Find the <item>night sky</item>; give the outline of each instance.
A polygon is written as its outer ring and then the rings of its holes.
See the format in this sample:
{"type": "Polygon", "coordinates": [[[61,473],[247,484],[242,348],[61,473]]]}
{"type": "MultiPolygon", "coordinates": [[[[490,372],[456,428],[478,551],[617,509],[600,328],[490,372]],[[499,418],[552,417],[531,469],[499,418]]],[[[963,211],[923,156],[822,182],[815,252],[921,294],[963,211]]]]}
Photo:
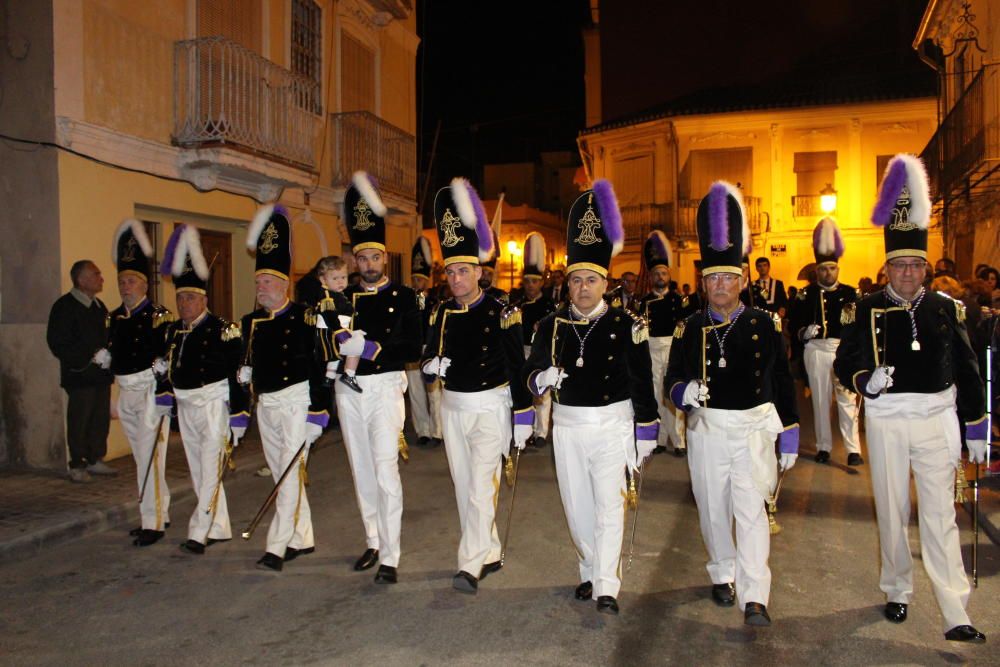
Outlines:
{"type": "MultiPolygon", "coordinates": [[[[720,87],[815,81],[828,77],[849,83],[852,77],[870,77],[873,70],[891,76],[896,72],[932,77],[910,46],[926,4],[925,0],[840,0],[833,2],[770,0],[737,3],[730,0],[603,0],[601,4],[602,112],[605,121],[626,117],[694,92],[720,87]]],[[[431,193],[453,176],[464,175],[478,185],[484,163],[532,161],[545,150],[575,150],[575,138],[584,125],[583,51],[581,29],[590,20],[587,0],[511,0],[501,3],[479,3],[455,0],[417,0],[418,28],[422,41],[417,64],[421,189],[436,127],[442,123],[429,189],[431,193]]]]}

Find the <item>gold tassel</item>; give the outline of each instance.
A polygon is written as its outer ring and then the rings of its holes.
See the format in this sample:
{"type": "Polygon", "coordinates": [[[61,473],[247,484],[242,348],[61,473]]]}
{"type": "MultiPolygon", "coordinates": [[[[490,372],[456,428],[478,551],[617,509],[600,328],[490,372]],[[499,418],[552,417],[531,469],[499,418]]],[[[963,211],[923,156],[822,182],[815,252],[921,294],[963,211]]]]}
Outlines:
{"type": "Polygon", "coordinates": [[[398,440],[398,450],[400,456],[404,462],[408,463],[409,459],[409,449],[408,444],[405,438],[403,431],[400,430],[398,440]]]}
{"type": "Polygon", "coordinates": [[[505,463],[504,468],[505,477],[508,487],[513,487],[514,483],[514,478],[513,457],[508,456],[505,463]]]}
{"type": "Polygon", "coordinates": [[[627,496],[627,500],[628,508],[634,511],[637,507],[638,503],[638,497],[635,480],[635,476],[634,475],[629,478],[629,486],[627,496]]]}
{"type": "Polygon", "coordinates": [[[967,502],[965,491],[969,487],[965,471],[964,464],[960,464],[956,470],[955,493],[954,502],[960,504],[967,502]]]}

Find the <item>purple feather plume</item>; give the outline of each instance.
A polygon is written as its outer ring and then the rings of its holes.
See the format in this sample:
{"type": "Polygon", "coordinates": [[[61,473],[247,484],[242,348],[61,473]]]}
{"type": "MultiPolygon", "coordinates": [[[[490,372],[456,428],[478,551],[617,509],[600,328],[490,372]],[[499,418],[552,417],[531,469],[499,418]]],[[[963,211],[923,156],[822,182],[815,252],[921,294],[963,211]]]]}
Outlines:
{"type": "Polygon", "coordinates": [[[730,246],[728,212],[728,190],[723,184],[716,182],[711,187],[709,193],[709,229],[710,239],[709,246],[716,251],[724,251],[730,246]]]}
{"type": "Polygon", "coordinates": [[[592,189],[595,197],[605,235],[612,244],[612,258],[620,253],[624,244],[624,232],[622,220],[616,196],[610,181],[606,179],[598,179],[593,182],[592,189]]]}
{"type": "Polygon", "coordinates": [[[180,239],[185,229],[185,225],[177,225],[168,240],[160,266],[160,274],[166,277],[171,276],[174,259],[180,239]]]}
{"type": "Polygon", "coordinates": [[[829,256],[839,259],[843,256],[845,248],[843,238],[837,225],[834,219],[828,216],[824,218],[818,223],[814,229],[812,239],[813,247],[820,255],[829,256]]]}
{"type": "Polygon", "coordinates": [[[906,184],[907,176],[906,163],[902,160],[895,158],[889,162],[872,215],[871,221],[876,226],[882,227],[888,224],[893,218],[893,210],[901,192],[906,184]]]}
{"type": "Polygon", "coordinates": [[[481,200],[474,187],[466,181],[465,185],[475,213],[476,223],[475,229],[477,234],[479,246],[479,255],[481,261],[486,261],[491,258],[496,249],[494,244],[493,235],[485,209],[481,200]]]}

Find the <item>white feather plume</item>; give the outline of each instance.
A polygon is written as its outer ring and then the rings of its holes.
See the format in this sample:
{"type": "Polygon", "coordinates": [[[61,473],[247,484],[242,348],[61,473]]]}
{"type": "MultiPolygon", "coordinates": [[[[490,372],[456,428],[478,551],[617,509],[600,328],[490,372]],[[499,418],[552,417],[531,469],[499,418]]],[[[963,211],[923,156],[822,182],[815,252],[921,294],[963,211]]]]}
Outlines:
{"type": "Polygon", "coordinates": [[[253,251],[256,250],[258,240],[265,226],[269,220],[275,208],[274,204],[268,204],[259,208],[248,228],[246,244],[248,249],[253,251]]]}
{"type": "Polygon", "coordinates": [[[385,217],[387,212],[387,208],[374,186],[367,172],[363,171],[355,171],[352,176],[352,182],[373,212],[379,217],[385,217]]]}
{"type": "Polygon", "coordinates": [[[425,236],[421,235],[418,240],[419,251],[428,267],[432,265],[432,252],[430,243],[425,236]]]}
{"type": "Polygon", "coordinates": [[[910,205],[908,217],[908,221],[916,224],[918,228],[925,229],[929,227],[931,207],[928,178],[924,164],[917,156],[906,153],[902,153],[895,156],[906,164],[907,186],[910,197],[910,205]]]}
{"type": "Polygon", "coordinates": [[[207,281],[209,276],[209,268],[204,257],[203,250],[200,240],[200,234],[195,226],[188,224],[185,229],[184,236],[184,250],[190,255],[192,267],[199,279],[207,281]]]}
{"type": "Polygon", "coordinates": [[[152,257],[153,253],[152,245],[143,224],[136,219],[130,217],[123,220],[117,228],[113,236],[112,249],[112,261],[116,266],[118,259],[118,244],[122,235],[124,234],[126,230],[130,230],[135,238],[142,252],[147,258],[152,257]]]}
{"type": "Polygon", "coordinates": [[[475,230],[477,223],[477,216],[469,192],[470,185],[466,179],[461,177],[457,177],[452,179],[450,186],[453,199],[459,216],[464,227],[475,230]]]}
{"type": "Polygon", "coordinates": [[[544,271],[545,261],[545,241],[541,234],[536,232],[532,232],[527,235],[524,245],[524,267],[536,267],[544,271]]]}
{"type": "Polygon", "coordinates": [[[665,250],[665,257],[667,266],[672,268],[675,267],[672,247],[665,233],[660,230],[653,230],[652,234],[656,235],[665,250]]]}
{"type": "Polygon", "coordinates": [[[831,216],[826,216],[820,222],[821,228],[816,250],[820,255],[828,256],[834,253],[836,242],[836,220],[831,216]]]}
{"type": "Polygon", "coordinates": [[[187,248],[189,237],[187,233],[187,229],[191,225],[184,224],[184,230],[177,238],[177,244],[174,253],[171,268],[171,274],[176,277],[183,274],[185,267],[185,260],[188,254],[188,248],[187,248]]]}

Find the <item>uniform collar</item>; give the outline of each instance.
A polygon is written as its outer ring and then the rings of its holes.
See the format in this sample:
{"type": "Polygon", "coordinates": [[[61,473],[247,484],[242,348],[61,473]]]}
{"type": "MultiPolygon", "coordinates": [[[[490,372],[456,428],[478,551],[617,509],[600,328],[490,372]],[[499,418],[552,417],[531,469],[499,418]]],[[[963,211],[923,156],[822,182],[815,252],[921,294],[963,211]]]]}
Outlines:
{"type": "Polygon", "coordinates": [[[383,276],[374,286],[370,287],[366,286],[362,284],[358,285],[365,291],[370,292],[379,292],[383,290],[389,286],[389,280],[387,276],[383,276]]]}
{"type": "Polygon", "coordinates": [[[732,312],[728,318],[724,315],[716,311],[710,306],[708,306],[708,311],[711,319],[715,322],[722,323],[728,321],[732,321],[739,315],[740,315],[745,308],[744,304],[740,303],[736,309],[732,312]]]}
{"type": "Polygon", "coordinates": [[[282,306],[275,310],[270,312],[271,316],[274,317],[280,316],[282,314],[292,305],[290,301],[286,296],[286,299],[282,306]]]}
{"type": "MultiPolygon", "coordinates": [[[[192,330],[201,324],[205,320],[209,313],[208,307],[201,314],[192,321],[190,325],[185,328],[189,331],[192,330]]],[[[183,325],[183,321],[181,324],[183,325]]]]}
{"type": "Polygon", "coordinates": [[[134,308],[130,309],[125,306],[124,303],[122,305],[129,317],[137,313],[142,311],[150,302],[147,296],[142,299],[134,308]]]}

